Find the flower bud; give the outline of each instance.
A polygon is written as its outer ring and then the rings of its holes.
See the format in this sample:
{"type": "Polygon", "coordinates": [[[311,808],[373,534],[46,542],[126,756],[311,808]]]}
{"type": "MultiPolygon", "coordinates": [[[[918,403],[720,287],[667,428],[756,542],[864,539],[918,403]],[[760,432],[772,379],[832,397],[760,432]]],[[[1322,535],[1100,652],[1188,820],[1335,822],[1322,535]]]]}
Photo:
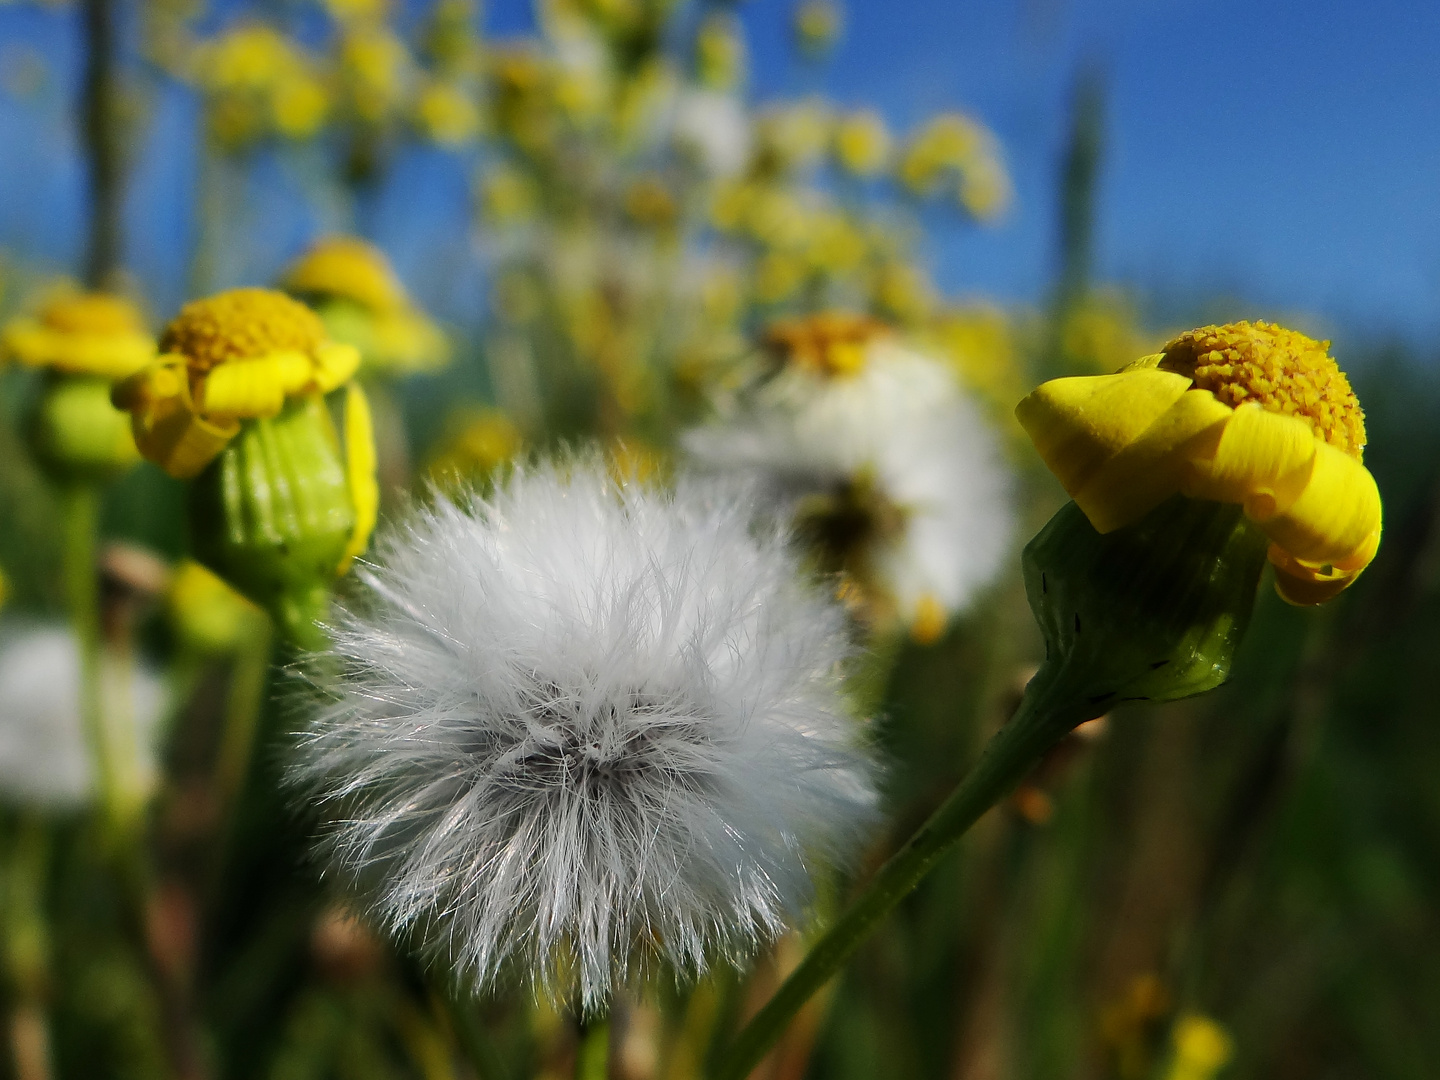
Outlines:
{"type": "Polygon", "coordinates": [[[1075,503],[1067,503],[1025,548],[1022,563],[1028,600],[1046,641],[1047,663],[1063,670],[1073,695],[1101,714],[1122,701],[1181,699],[1214,688],[1226,680],[1253,608],[1269,541],[1237,506],[1174,497],[1131,525],[1101,535],[1075,503]]]}
{"type": "Polygon", "coordinates": [[[32,406],[27,425],[30,448],[39,464],[55,479],[67,482],[102,482],[113,478],[138,463],[140,457],[131,434],[129,417],[110,403],[111,384],[106,378],[93,376],[51,375],[32,406]]]}
{"type": "Polygon", "coordinates": [[[330,591],[355,531],[356,514],[333,422],[320,395],[310,395],[290,400],[278,416],[247,422],[193,484],[190,497],[190,520],[195,557],[251,599],[269,610],[291,642],[309,649],[325,645],[315,623],[326,616],[330,591]]]}

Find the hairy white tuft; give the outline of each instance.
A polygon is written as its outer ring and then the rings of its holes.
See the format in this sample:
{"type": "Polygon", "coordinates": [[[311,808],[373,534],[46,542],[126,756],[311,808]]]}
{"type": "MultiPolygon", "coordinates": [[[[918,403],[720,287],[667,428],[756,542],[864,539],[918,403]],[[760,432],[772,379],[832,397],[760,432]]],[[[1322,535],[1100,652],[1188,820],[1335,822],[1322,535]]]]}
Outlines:
{"type": "Polygon", "coordinates": [[[747,501],[731,489],[684,484],[676,495],[614,482],[598,461],[520,469],[492,495],[460,506],[441,500],[380,540],[375,564],[361,572],[369,608],[341,615],[316,679],[333,697],[305,732],[293,776],[331,810],[330,858],[369,895],[374,916],[393,933],[415,935],[428,954],[481,986],[512,967],[598,1008],[616,984],[659,959],[692,973],[718,958],[736,959],[779,932],[810,896],[811,859],[848,856],[874,804],[871,765],[842,699],[839,668],[847,649],[836,609],[800,584],[783,536],[751,534],[747,501]]]}
{"type": "Polygon", "coordinates": [[[789,513],[814,494],[828,494],[858,481],[875,486],[885,502],[897,509],[901,527],[897,535],[881,535],[864,560],[905,621],[915,618],[924,600],[936,601],[946,613],[963,610],[996,573],[1009,551],[1014,525],[1012,474],[1001,453],[998,436],[943,362],[882,336],[867,345],[864,365],[857,373],[832,376],[790,366],[759,385],[717,421],[687,434],[684,445],[702,467],[755,482],[771,504],[789,513]]]}

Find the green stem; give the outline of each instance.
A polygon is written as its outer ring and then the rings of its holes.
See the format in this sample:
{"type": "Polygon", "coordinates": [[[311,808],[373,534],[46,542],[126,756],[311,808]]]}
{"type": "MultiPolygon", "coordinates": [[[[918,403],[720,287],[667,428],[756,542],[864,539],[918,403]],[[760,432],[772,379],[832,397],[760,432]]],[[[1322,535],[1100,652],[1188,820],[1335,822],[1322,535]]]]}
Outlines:
{"type": "Polygon", "coordinates": [[[81,720],[95,772],[101,806],[108,826],[118,825],[121,817],[119,806],[120,781],[114,757],[111,753],[105,724],[102,676],[102,643],[97,563],[99,494],[92,484],[71,484],[62,491],[63,521],[62,571],[66,598],[79,654],[80,678],[79,696],[81,720]]]}
{"type": "Polygon", "coordinates": [[[11,992],[10,1037],[13,1073],[17,1080],[50,1080],[52,1073],[50,1048],[51,1042],[46,998],[49,984],[49,944],[44,905],[50,853],[49,830],[42,819],[27,812],[18,819],[7,866],[8,876],[4,908],[4,948],[11,992]]]}
{"type": "Polygon", "coordinates": [[[575,1061],[575,1080],[607,1080],[610,1045],[610,1026],[608,1016],[587,1022],[582,1026],[575,1061]]]}
{"type": "Polygon", "coordinates": [[[1075,695],[1064,665],[1045,665],[1031,682],[1017,715],[990,742],[977,764],[951,795],[878,872],[862,894],[816,944],[762,1010],[743,1029],[714,1072],[714,1080],[744,1080],[769,1051],[811,996],[832,979],[876,927],[920,882],[973,824],[1019,782],[1040,758],[1077,724],[1095,715],[1094,708],[1075,695]]]}
{"type": "Polygon", "coordinates": [[[87,50],[80,104],[82,129],[86,151],[91,212],[85,278],[91,288],[105,287],[119,266],[121,250],[122,170],[122,142],[118,119],[118,100],[115,57],[116,41],[116,22],[111,0],[85,0],[82,6],[87,50]]]}

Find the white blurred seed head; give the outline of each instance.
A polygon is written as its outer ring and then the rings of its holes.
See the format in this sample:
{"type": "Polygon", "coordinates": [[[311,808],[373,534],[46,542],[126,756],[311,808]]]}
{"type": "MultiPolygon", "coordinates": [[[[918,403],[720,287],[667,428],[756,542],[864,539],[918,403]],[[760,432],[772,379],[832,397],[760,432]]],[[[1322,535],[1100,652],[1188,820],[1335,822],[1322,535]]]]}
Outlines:
{"type": "MultiPolygon", "coordinates": [[[[92,796],[95,784],[91,758],[80,714],[80,660],[75,636],[67,629],[57,626],[12,624],[0,633],[0,800],[47,809],[67,809],[81,805],[92,796]]],[[[153,740],[167,700],[163,683],[152,669],[144,664],[123,667],[107,656],[101,665],[101,683],[109,714],[133,735],[136,780],[148,789],[155,776],[153,740]]]]}
{"type": "Polygon", "coordinates": [[[874,804],[871,765],[842,699],[838,669],[847,651],[837,610],[800,584],[783,536],[749,532],[750,506],[733,488],[685,485],[674,495],[613,481],[601,462],[590,460],[520,470],[490,497],[459,506],[441,499],[380,541],[374,564],[362,571],[366,606],[341,615],[317,682],[334,697],[304,733],[294,777],[330,811],[330,863],[362,888],[378,921],[393,933],[410,935],[461,978],[486,986],[508,967],[596,1009],[617,983],[663,960],[680,972],[696,972],[718,959],[737,959],[780,931],[810,897],[812,860],[847,857],[874,804]]]}
{"type": "Polygon", "coordinates": [[[791,363],[730,406],[716,422],[688,433],[684,442],[694,461],[710,471],[745,477],[783,514],[803,513],[815,498],[863,488],[888,510],[888,528],[876,528],[856,560],[874,580],[862,584],[883,591],[900,619],[913,625],[930,603],[948,615],[963,610],[999,569],[1008,550],[1014,526],[1011,472],[1001,453],[999,437],[947,365],[888,335],[879,335],[866,345],[863,365],[853,372],[826,374],[791,363]]]}

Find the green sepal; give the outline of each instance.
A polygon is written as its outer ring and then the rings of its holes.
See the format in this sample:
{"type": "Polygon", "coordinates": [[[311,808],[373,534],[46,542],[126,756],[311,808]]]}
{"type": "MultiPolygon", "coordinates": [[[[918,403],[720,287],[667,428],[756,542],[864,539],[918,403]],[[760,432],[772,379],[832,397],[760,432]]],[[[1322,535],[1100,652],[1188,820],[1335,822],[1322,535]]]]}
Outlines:
{"type": "Polygon", "coordinates": [[[114,478],[137,464],[140,458],[131,434],[131,416],[111,404],[111,381],[97,376],[51,374],[47,376],[33,404],[26,425],[29,446],[40,466],[55,479],[67,482],[101,483],[114,478]]]}
{"type": "Polygon", "coordinates": [[[317,649],[327,643],[317,623],[327,616],[331,589],[356,520],[333,421],[318,394],[290,400],[278,416],[245,421],[237,435],[193,483],[189,510],[195,557],[272,615],[289,641],[302,648],[317,649]]]}
{"type": "Polygon", "coordinates": [[[1070,691],[1099,715],[1118,703],[1137,700],[1168,701],[1199,694],[1225,682],[1252,613],[1266,557],[1267,540],[1238,507],[1176,496],[1136,523],[1101,536],[1073,502],[1064,506],[1024,549],[1023,562],[1027,599],[1046,639],[1047,665],[1063,668],[1070,691]]]}

